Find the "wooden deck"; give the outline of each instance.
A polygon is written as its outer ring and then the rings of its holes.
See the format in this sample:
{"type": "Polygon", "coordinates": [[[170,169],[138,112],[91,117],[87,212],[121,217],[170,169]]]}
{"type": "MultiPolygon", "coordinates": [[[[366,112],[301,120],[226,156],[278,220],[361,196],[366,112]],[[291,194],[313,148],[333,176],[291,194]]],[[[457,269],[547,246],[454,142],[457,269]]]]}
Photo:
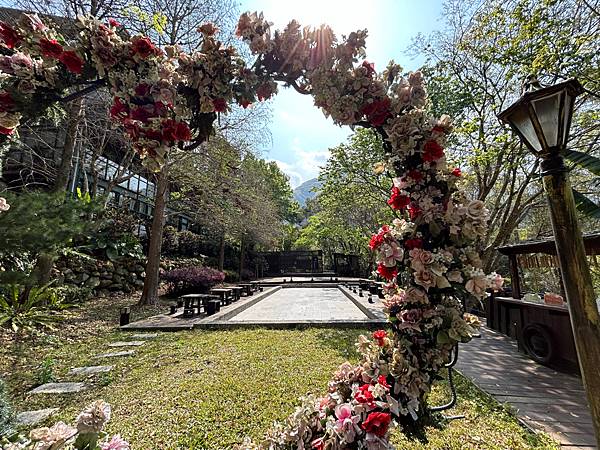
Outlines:
{"type": "Polygon", "coordinates": [[[597,448],[592,421],[587,404],[581,379],[575,376],[558,372],[536,363],[517,351],[516,342],[504,335],[484,327],[480,339],[473,339],[470,343],[461,345],[457,367],[462,374],[471,379],[481,388],[496,398],[499,402],[508,403],[514,408],[519,418],[532,429],[545,431],[560,443],[563,449],[591,450],[597,448]]]}

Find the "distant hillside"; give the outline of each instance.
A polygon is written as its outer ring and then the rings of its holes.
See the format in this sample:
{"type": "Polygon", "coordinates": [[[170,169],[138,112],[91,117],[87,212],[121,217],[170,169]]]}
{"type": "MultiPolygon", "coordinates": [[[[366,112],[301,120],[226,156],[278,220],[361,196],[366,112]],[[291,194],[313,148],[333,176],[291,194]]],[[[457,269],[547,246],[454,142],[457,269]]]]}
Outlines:
{"type": "Polygon", "coordinates": [[[303,183],[299,186],[294,189],[293,194],[295,199],[301,206],[305,206],[307,200],[315,197],[317,192],[313,192],[313,188],[317,191],[321,186],[321,184],[316,177],[303,183]]]}

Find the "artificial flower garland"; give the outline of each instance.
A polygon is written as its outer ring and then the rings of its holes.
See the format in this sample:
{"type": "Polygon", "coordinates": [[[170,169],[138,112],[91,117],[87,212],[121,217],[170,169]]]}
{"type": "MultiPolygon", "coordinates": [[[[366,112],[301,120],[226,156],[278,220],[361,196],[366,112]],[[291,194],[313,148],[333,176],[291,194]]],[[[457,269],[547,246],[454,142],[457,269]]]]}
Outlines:
{"type": "Polygon", "coordinates": [[[362,336],[357,345],[362,357],[359,365],[344,364],[334,375],[324,397],[307,397],[293,415],[270,430],[263,443],[254,444],[247,439],[239,448],[316,449],[390,449],[389,435],[392,425],[411,426],[427,413],[426,400],[432,385],[457,343],[469,341],[478,325],[477,318],[463,313],[463,302],[470,298],[483,299],[487,289],[500,287],[502,278],[482,272],[477,243],[486,233],[487,212],[482,201],[468,199],[456,187],[462,171],[447,164],[445,149],[452,128],[449,116],[433,119],[425,114],[426,92],[420,71],[403,75],[400,66],[391,62],[380,75],[364,57],[366,30],[355,32],[339,41],[326,25],[316,29],[302,28],[293,20],[283,31],[271,33],[271,25],[258,13],[241,15],[236,33],[249,47],[257,61],[249,68],[232,47],[225,47],[216,39],[217,29],[209,23],[197,29],[204,37],[200,50],[189,55],[176,46],[158,48],[146,36],[129,36],[115,20],[103,23],[91,18],[79,19],[79,34],[69,42],[34,15],[24,15],[16,27],[0,23],[1,52],[0,135],[11,135],[23,119],[38,116],[53,102],[65,100],[64,93],[73,85],[86,86],[80,93],[107,85],[113,97],[110,115],[123,130],[146,165],[158,170],[172,148],[191,149],[208,139],[217,114],[228,112],[232,102],[245,108],[276,93],[278,81],[314,98],[314,103],[338,125],[370,127],[382,136],[387,158],[376,167],[378,172],[388,171],[394,182],[388,203],[399,217],[379,230],[369,242],[378,259],[377,274],[387,280],[384,303],[391,331],[378,330],[371,339],[362,336]]]}

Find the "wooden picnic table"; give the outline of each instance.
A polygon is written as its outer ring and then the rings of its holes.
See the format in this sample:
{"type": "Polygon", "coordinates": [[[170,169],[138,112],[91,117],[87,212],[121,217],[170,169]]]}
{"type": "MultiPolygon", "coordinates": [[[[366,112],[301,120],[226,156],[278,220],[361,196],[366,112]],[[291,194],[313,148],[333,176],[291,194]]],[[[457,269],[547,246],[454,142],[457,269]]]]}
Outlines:
{"type": "Polygon", "coordinates": [[[220,297],[222,306],[223,305],[229,305],[232,293],[232,289],[228,288],[215,288],[211,289],[211,294],[217,295],[220,297]]]}
{"type": "Polygon", "coordinates": [[[254,291],[258,291],[260,287],[260,283],[257,281],[250,281],[251,286],[254,291]]]}
{"type": "Polygon", "coordinates": [[[233,297],[234,301],[240,300],[242,293],[245,289],[243,286],[233,286],[229,288],[231,288],[233,292],[233,297]]]}
{"type": "Polygon", "coordinates": [[[250,283],[239,283],[239,286],[245,289],[246,296],[251,296],[253,293],[252,284],[250,283]]]}
{"type": "Polygon", "coordinates": [[[194,315],[194,309],[197,309],[197,314],[200,314],[202,307],[207,315],[210,315],[208,309],[212,310],[213,312],[214,308],[206,308],[210,301],[219,300],[220,303],[220,297],[215,295],[207,294],[188,294],[178,297],[183,302],[184,312],[184,317],[190,317],[194,315]]]}

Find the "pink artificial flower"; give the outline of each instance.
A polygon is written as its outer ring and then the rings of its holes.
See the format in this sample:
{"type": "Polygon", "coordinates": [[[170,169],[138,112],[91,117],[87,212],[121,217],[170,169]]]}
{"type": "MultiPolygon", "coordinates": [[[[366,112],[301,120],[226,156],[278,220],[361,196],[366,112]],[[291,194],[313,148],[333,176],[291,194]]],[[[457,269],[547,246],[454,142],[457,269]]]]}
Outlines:
{"type": "Polygon", "coordinates": [[[10,208],[10,206],[4,197],[0,197],[0,212],[4,212],[9,210],[10,208]]]}
{"type": "Polygon", "coordinates": [[[344,438],[347,443],[350,443],[354,441],[356,434],[359,417],[352,414],[353,410],[351,405],[348,403],[339,404],[335,409],[335,415],[337,420],[334,426],[337,433],[343,434],[344,438]]]}
{"type": "Polygon", "coordinates": [[[106,442],[107,443],[100,444],[100,450],[129,450],[130,446],[128,442],[124,440],[117,434],[112,437],[110,441],[106,442]]]}

